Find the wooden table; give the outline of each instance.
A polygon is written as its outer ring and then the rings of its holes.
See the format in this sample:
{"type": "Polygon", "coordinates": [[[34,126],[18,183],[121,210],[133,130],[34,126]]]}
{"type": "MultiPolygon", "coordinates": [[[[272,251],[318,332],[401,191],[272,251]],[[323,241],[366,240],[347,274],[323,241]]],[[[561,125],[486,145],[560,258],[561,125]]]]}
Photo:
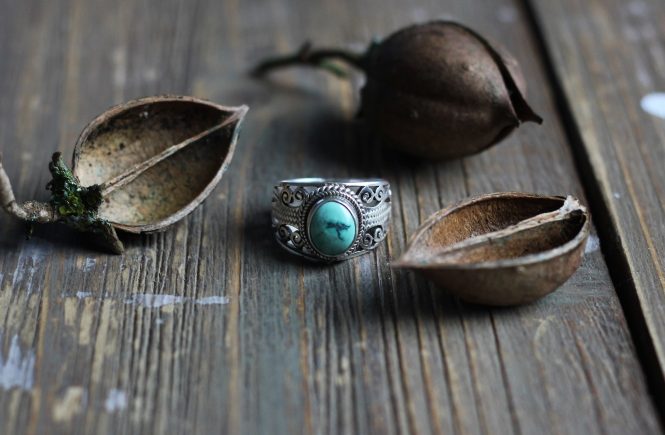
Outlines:
{"type": "Polygon", "coordinates": [[[4,1],[0,8],[0,149],[20,199],[46,199],[47,161],[54,150],[71,153],[77,134],[90,119],[113,104],[139,96],[167,93],[191,94],[229,105],[247,104],[251,107],[231,168],[207,202],[172,230],[155,236],[125,238],[127,251],[122,257],[105,254],[73,232],[58,226],[41,227],[26,241],[22,224],[0,215],[0,434],[202,433],[267,434],[335,433],[660,434],[665,405],[665,120],[645,112],[639,104],[644,95],[665,90],[665,3],[659,0],[419,0],[413,3],[399,0],[151,1],[4,1]],[[262,82],[249,78],[246,70],[264,55],[292,50],[309,37],[318,44],[357,46],[409,23],[452,16],[507,47],[522,64],[529,86],[529,102],[545,119],[544,126],[525,125],[502,144],[476,156],[448,163],[409,162],[383,149],[370,132],[353,121],[360,77],[347,81],[307,69],[290,69],[262,82]],[[596,225],[581,268],[561,289],[537,303],[509,310],[464,305],[411,273],[392,271],[388,263],[404,249],[406,238],[430,213],[469,195],[504,190],[576,195],[589,204],[596,225]],[[394,184],[393,225],[388,242],[373,254],[332,266],[314,266],[283,255],[272,239],[268,216],[272,183],[284,177],[309,176],[384,176],[394,184]]]}

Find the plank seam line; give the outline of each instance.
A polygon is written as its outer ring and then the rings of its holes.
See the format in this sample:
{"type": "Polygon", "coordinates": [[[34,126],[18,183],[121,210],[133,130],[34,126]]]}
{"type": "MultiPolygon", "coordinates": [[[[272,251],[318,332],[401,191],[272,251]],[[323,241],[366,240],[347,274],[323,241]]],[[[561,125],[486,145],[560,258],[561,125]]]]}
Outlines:
{"type": "Polygon", "coordinates": [[[556,71],[552,54],[550,52],[536,11],[530,0],[520,0],[527,24],[528,30],[532,35],[555,102],[556,111],[564,131],[567,144],[571,151],[574,163],[584,191],[599,237],[601,250],[630,332],[635,347],[638,360],[642,368],[653,405],[660,419],[661,426],[665,426],[665,379],[663,370],[660,366],[653,338],[649,332],[648,324],[640,305],[637,287],[629,265],[627,255],[623,248],[618,229],[614,226],[608,204],[604,202],[600,184],[595,178],[592,163],[584,144],[579,126],[575,120],[570,103],[566,95],[560,78],[556,71]]]}

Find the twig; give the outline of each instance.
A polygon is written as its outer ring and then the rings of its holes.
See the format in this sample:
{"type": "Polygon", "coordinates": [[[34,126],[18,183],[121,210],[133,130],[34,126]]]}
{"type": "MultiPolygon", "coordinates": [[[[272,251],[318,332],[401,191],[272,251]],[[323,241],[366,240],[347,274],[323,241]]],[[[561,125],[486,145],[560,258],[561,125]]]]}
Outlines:
{"type": "Polygon", "coordinates": [[[345,77],[346,73],[335,65],[328,61],[333,60],[341,60],[352,66],[361,70],[365,70],[365,64],[364,55],[352,52],[342,49],[321,49],[313,50],[310,41],[304,43],[296,53],[290,55],[278,56],[267,59],[259,64],[253,69],[252,74],[256,76],[261,76],[271,71],[271,70],[288,66],[301,65],[307,65],[321,68],[341,77],[345,77]]]}
{"type": "Polygon", "coordinates": [[[58,213],[51,204],[34,201],[28,201],[22,204],[17,204],[11,184],[6,172],[2,164],[2,156],[0,153],[0,203],[7,213],[17,218],[28,222],[39,223],[48,223],[57,221],[60,217],[58,213]]]}

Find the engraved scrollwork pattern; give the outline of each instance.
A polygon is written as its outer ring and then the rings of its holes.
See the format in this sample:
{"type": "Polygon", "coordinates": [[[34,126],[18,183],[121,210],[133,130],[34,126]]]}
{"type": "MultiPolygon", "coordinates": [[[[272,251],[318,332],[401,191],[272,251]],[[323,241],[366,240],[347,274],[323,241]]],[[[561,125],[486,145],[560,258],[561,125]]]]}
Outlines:
{"type": "Polygon", "coordinates": [[[277,230],[277,236],[282,242],[287,243],[291,243],[295,249],[300,248],[304,245],[304,240],[299,230],[288,225],[280,225],[277,230]]]}
{"type": "Polygon", "coordinates": [[[276,194],[284,205],[295,208],[299,207],[306,199],[308,195],[307,191],[304,187],[300,187],[293,189],[289,186],[280,186],[276,194]]]}
{"type": "Polygon", "coordinates": [[[357,194],[363,203],[366,204],[380,203],[389,198],[390,194],[390,190],[388,185],[382,184],[374,187],[372,186],[363,186],[357,194]]]}
{"type": "Polygon", "coordinates": [[[284,183],[275,187],[273,198],[272,221],[277,241],[285,248],[294,253],[308,258],[329,261],[344,259],[365,253],[372,249],[386,237],[391,209],[391,198],[390,185],[384,182],[368,184],[361,187],[352,189],[342,183],[328,183],[294,186],[284,183]],[[314,204],[327,198],[338,198],[354,208],[357,214],[359,228],[356,238],[352,245],[344,254],[334,257],[328,257],[316,251],[308,240],[307,231],[307,218],[309,211],[314,204]]]}
{"type": "Polygon", "coordinates": [[[361,245],[364,249],[368,250],[373,248],[380,242],[385,239],[387,233],[382,225],[366,230],[362,240],[361,245]]]}

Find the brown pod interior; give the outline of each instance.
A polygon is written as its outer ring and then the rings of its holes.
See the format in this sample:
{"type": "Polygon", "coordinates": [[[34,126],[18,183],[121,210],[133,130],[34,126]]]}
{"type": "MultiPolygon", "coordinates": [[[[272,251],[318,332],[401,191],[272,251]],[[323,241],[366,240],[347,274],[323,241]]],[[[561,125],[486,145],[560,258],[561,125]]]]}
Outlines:
{"type": "MultiPolygon", "coordinates": [[[[77,144],[74,159],[74,173],[83,185],[104,184],[172,147],[218,125],[236,113],[233,109],[194,99],[172,98],[157,99],[151,98],[125,105],[107,112],[92,122],[84,131],[77,144]]],[[[104,196],[104,202],[100,209],[100,217],[109,221],[116,227],[130,232],[144,232],[158,230],[177,220],[201,202],[219,178],[230,157],[230,148],[234,145],[236,122],[204,135],[168,157],[148,168],[133,180],[116,188],[104,196]]]]}
{"type": "Polygon", "coordinates": [[[420,232],[410,245],[408,256],[410,260],[429,260],[436,256],[441,254],[446,247],[460,243],[472,237],[477,237],[508,228],[535,216],[558,210],[564,204],[564,198],[558,197],[516,197],[511,195],[497,196],[490,195],[481,199],[469,202],[463,206],[453,208],[447,212],[435,216],[424,229],[420,232]]]}
{"type": "Polygon", "coordinates": [[[442,288],[467,301],[493,305],[510,305],[530,302],[553,291],[570,277],[579,266],[590,226],[588,212],[574,197],[555,197],[507,192],[480,196],[436,212],[417,230],[402,257],[393,263],[393,267],[411,269],[422,273],[442,288]]]}

